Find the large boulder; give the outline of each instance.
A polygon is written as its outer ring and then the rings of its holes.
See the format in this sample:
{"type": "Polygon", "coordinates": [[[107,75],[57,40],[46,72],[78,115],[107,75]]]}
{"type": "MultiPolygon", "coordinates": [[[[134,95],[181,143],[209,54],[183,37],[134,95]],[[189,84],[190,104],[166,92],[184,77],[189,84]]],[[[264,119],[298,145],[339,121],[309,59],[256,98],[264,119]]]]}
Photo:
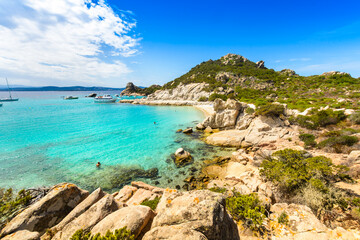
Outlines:
{"type": "Polygon", "coordinates": [[[87,197],[89,193],[77,187],[76,185],[68,183],[63,183],[54,186],[47,195],[40,200],[23,211],[10,221],[2,230],[0,236],[4,236],[20,230],[27,230],[31,232],[37,231],[41,233],[57,224],[82,201],[87,197]]]}
{"type": "Polygon", "coordinates": [[[206,236],[203,234],[197,231],[190,229],[177,226],[165,226],[161,227],[156,227],[147,232],[142,239],[143,240],[156,240],[160,239],[175,240],[207,240],[206,236]]]}
{"type": "Polygon", "coordinates": [[[93,205],[106,195],[105,194],[100,187],[94,191],[83,201],[72,210],[61,222],[54,227],[53,228],[54,230],[59,231],[66,225],[70,222],[72,221],[86,211],[93,205]]]}
{"type": "Polygon", "coordinates": [[[131,206],[122,208],[114,212],[106,217],[94,226],[91,232],[95,235],[95,234],[99,233],[104,236],[109,229],[112,232],[117,229],[125,227],[129,230],[134,234],[136,238],[146,226],[149,223],[151,223],[151,221],[155,215],[153,211],[148,207],[139,205],[140,206],[131,206]]]}
{"type": "Polygon", "coordinates": [[[239,130],[224,130],[226,131],[222,131],[215,133],[214,133],[206,138],[206,142],[209,144],[214,145],[228,147],[240,147],[242,142],[244,138],[245,133],[239,130]]]}
{"type": "Polygon", "coordinates": [[[38,240],[40,237],[40,233],[36,232],[31,232],[27,230],[21,230],[14,233],[8,235],[3,238],[0,239],[3,240],[38,240]]]}
{"type": "Polygon", "coordinates": [[[246,107],[246,104],[241,103],[235,100],[229,99],[226,101],[224,101],[220,99],[216,99],[214,102],[214,109],[215,113],[212,115],[206,118],[202,123],[203,127],[207,127],[223,129],[232,129],[235,127],[239,114],[243,112],[246,107]]]}
{"type": "Polygon", "coordinates": [[[153,221],[152,228],[175,225],[174,226],[181,228],[197,231],[205,235],[209,240],[222,239],[239,239],[236,225],[227,212],[225,206],[225,198],[223,195],[206,190],[201,190],[186,192],[178,192],[171,190],[165,191],[157,207],[157,215],[153,221]]]}
{"type": "Polygon", "coordinates": [[[106,195],[78,217],[63,227],[62,230],[56,233],[52,240],[67,240],[71,238],[71,237],[77,230],[82,229],[86,231],[90,231],[95,225],[107,216],[113,212],[124,206],[125,205],[119,205],[111,194],[106,195]]]}

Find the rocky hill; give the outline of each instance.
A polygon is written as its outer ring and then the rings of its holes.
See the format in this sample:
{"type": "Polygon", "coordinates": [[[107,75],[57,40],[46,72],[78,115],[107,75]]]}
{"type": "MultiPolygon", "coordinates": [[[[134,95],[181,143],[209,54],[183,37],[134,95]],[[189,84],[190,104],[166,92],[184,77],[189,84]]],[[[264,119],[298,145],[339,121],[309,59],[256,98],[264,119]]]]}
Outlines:
{"type": "Polygon", "coordinates": [[[184,91],[187,84],[206,84],[198,91],[207,93],[196,94],[192,91],[192,96],[199,98],[190,100],[208,101],[212,101],[218,98],[225,100],[228,98],[236,99],[243,102],[252,103],[259,105],[275,101],[287,104],[289,108],[298,109],[302,111],[309,107],[322,107],[329,106],[333,108],[349,108],[358,109],[360,96],[360,78],[353,78],[350,74],[334,71],[308,77],[300,76],[290,69],[286,69],[279,71],[266,68],[264,61],[253,62],[242,56],[234,54],[227,54],[219,59],[206,61],[194,67],[187,73],[165,84],[162,88],[162,90],[150,95],[152,99],[158,99],[167,100],[171,99],[184,100],[179,98],[179,93],[184,91]]]}
{"type": "Polygon", "coordinates": [[[124,96],[146,96],[152,93],[161,88],[161,86],[157,85],[151,85],[150,87],[146,88],[144,88],[136,86],[131,82],[130,82],[128,83],[127,83],[126,87],[120,94],[120,95],[124,96]]]}

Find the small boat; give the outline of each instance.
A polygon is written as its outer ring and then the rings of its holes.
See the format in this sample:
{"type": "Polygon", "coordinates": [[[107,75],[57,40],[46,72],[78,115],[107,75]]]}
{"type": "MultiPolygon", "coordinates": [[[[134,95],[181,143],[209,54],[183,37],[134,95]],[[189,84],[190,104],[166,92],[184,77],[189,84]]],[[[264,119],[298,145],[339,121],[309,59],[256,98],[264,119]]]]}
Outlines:
{"type": "Polygon", "coordinates": [[[88,95],[85,97],[93,98],[97,96],[97,94],[96,93],[92,93],[88,95]]]}
{"type": "Polygon", "coordinates": [[[63,98],[65,99],[63,100],[69,100],[78,99],[78,97],[76,96],[67,96],[63,98]]]}
{"type": "Polygon", "coordinates": [[[20,99],[16,98],[12,98],[11,93],[11,92],[8,82],[7,78],[6,77],[6,81],[9,93],[9,98],[0,98],[0,102],[6,102],[17,101],[20,99]]]}
{"type": "Polygon", "coordinates": [[[112,97],[111,95],[107,94],[106,95],[100,96],[95,97],[94,100],[95,103],[114,103],[117,99],[112,97]]]}

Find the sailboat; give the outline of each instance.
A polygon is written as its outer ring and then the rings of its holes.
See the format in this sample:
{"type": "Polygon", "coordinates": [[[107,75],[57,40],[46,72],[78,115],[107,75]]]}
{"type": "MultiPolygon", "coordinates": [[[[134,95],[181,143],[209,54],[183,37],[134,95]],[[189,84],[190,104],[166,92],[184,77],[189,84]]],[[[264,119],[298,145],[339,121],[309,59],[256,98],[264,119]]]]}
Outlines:
{"type": "Polygon", "coordinates": [[[16,98],[12,98],[11,93],[11,92],[8,82],[7,78],[6,77],[6,81],[9,93],[9,98],[0,98],[0,102],[4,102],[17,101],[20,99],[16,98]]]}

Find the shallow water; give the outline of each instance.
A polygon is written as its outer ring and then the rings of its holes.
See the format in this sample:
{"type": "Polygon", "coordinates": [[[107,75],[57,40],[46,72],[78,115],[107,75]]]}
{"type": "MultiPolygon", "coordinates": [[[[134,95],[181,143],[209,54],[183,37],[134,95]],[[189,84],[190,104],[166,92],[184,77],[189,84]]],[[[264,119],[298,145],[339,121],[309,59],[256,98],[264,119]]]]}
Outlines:
{"type": "MultiPolygon", "coordinates": [[[[174,133],[178,129],[193,126],[204,118],[201,112],[191,107],[148,106],[124,104],[95,104],[92,98],[84,98],[87,92],[16,92],[15,94],[21,99],[17,102],[5,103],[0,109],[0,187],[28,188],[33,187],[48,186],[65,181],[75,183],[84,188],[91,190],[98,186],[107,189],[119,188],[122,178],[126,178],[130,170],[158,168],[160,176],[156,179],[162,187],[172,187],[182,183],[187,167],[179,169],[175,167],[169,156],[182,146],[194,154],[195,160],[194,166],[198,165],[202,159],[218,153],[212,148],[195,138],[181,133],[174,133]],[[81,97],[77,100],[63,100],[60,96],[75,95],[81,97]],[[95,165],[99,161],[102,167],[98,170],[95,165]]],[[[147,179],[151,183],[156,181],[147,179]]]]}

